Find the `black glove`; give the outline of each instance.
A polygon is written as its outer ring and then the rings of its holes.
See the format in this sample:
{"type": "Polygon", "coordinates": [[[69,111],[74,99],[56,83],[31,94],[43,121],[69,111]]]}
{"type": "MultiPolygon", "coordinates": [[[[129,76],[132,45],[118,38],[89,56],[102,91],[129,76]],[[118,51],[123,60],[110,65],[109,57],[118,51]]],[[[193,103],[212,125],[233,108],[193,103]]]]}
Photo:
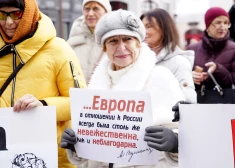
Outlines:
{"type": "Polygon", "coordinates": [[[76,144],[77,140],[75,133],[72,129],[68,128],[63,132],[60,145],[61,148],[69,149],[73,151],[74,152],[76,152],[74,146],[76,144]]]}
{"type": "Polygon", "coordinates": [[[172,111],[175,112],[174,115],[174,120],[173,118],[172,122],[176,122],[179,121],[180,117],[179,110],[179,104],[192,104],[190,102],[186,101],[179,101],[172,107],[172,111]]]}
{"type": "Polygon", "coordinates": [[[166,151],[174,153],[178,153],[178,135],[176,134],[170,129],[160,126],[150,126],[145,129],[146,132],[144,137],[144,141],[146,141],[149,147],[151,147],[159,151],[166,151]]]}

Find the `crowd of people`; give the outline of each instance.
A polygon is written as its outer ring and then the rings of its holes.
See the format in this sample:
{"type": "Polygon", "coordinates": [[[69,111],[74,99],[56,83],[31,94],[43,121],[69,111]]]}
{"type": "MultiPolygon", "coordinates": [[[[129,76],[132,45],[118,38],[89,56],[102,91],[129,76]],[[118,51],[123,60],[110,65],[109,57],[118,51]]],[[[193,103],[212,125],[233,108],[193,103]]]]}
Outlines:
{"type": "MultiPolygon", "coordinates": [[[[172,106],[176,107],[180,103],[197,103],[197,96],[196,91],[204,87],[211,90],[215,87],[213,81],[208,73],[213,74],[221,88],[231,88],[235,81],[235,44],[229,35],[234,33],[234,25],[230,28],[233,15],[233,6],[229,13],[219,7],[211,7],[205,14],[205,30],[201,41],[184,49],[180,45],[179,35],[174,21],[166,10],[158,8],[142,14],[140,18],[133,13],[122,9],[111,11],[111,6],[109,0],[84,0],[82,6],[83,15],[74,21],[68,41],[56,37],[56,31],[51,20],[40,11],[35,0],[0,0],[0,85],[0,108],[7,107],[13,107],[14,113],[39,106],[56,106],[58,154],[58,168],[65,168],[82,167],[86,168],[107,167],[135,167],[128,165],[120,165],[109,163],[97,162],[78,157],[74,147],[77,141],[76,134],[71,128],[69,89],[75,87],[92,89],[134,91],[146,91],[151,93],[151,100],[153,104],[153,124],[146,128],[144,139],[150,147],[158,151],[158,168],[170,168],[177,167],[178,159],[178,144],[177,123],[173,122],[172,106]]],[[[174,122],[180,118],[176,109],[174,122]]]]}

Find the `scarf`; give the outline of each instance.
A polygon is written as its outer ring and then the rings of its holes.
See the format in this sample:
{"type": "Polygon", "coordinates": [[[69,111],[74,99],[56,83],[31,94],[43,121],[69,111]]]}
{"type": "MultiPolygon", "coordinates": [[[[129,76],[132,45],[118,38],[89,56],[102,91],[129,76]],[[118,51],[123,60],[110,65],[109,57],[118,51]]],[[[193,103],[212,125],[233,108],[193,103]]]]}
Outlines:
{"type": "Polygon", "coordinates": [[[13,37],[11,38],[8,37],[4,32],[0,26],[0,33],[4,41],[11,44],[15,43],[20,40],[21,40],[35,31],[37,27],[37,23],[40,19],[40,13],[37,5],[36,0],[24,0],[25,6],[24,12],[20,22],[13,37]]]}
{"type": "Polygon", "coordinates": [[[202,40],[203,46],[209,54],[210,53],[217,53],[221,51],[225,46],[227,42],[229,39],[230,35],[229,30],[227,33],[224,38],[219,39],[215,39],[209,36],[207,32],[205,30],[203,33],[203,36],[202,40]]]}

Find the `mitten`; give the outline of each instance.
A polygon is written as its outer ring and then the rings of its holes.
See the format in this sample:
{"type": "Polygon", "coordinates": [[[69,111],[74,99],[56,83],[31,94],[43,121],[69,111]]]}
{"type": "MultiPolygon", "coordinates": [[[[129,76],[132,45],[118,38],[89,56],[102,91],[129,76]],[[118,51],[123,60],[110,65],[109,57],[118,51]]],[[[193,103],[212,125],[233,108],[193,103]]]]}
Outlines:
{"type": "Polygon", "coordinates": [[[73,151],[74,153],[75,151],[74,145],[75,145],[77,141],[77,139],[75,133],[72,129],[68,128],[63,132],[60,145],[61,148],[69,149],[73,151]]]}
{"type": "Polygon", "coordinates": [[[174,117],[172,121],[172,122],[176,122],[179,121],[180,117],[179,110],[179,104],[192,104],[190,102],[186,101],[178,101],[172,108],[173,113],[174,111],[174,117]]]}
{"type": "Polygon", "coordinates": [[[178,151],[178,135],[176,134],[170,129],[160,126],[150,126],[145,129],[146,132],[144,137],[144,141],[146,141],[149,147],[151,147],[159,151],[165,151],[175,153],[179,152],[178,151]]]}

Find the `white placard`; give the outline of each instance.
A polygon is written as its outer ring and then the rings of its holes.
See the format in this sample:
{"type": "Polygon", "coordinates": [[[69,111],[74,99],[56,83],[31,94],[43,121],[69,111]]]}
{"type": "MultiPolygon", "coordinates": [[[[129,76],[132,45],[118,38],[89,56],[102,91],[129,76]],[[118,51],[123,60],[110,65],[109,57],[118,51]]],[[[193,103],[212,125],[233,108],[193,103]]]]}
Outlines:
{"type": "Polygon", "coordinates": [[[7,142],[7,150],[0,150],[0,167],[8,168],[9,167],[46,167],[48,168],[53,167],[58,167],[58,153],[57,144],[56,121],[56,111],[55,107],[47,106],[49,107],[39,107],[24,111],[18,112],[13,112],[13,108],[0,108],[0,123],[0,127],[2,127],[0,131],[0,147],[5,145],[5,141],[7,142]]]}
{"type": "Polygon", "coordinates": [[[145,127],[152,125],[152,113],[150,97],[149,93],[143,92],[115,91],[94,90],[88,89],[71,89],[70,92],[71,104],[72,126],[76,133],[79,141],[75,147],[78,155],[80,157],[103,162],[123,164],[142,165],[153,165],[157,163],[157,151],[147,146],[147,144],[144,140],[145,127]]]}
{"type": "Polygon", "coordinates": [[[233,131],[235,134],[235,121],[232,119],[235,119],[235,105],[224,105],[220,104],[202,105],[195,104],[193,105],[180,105],[180,111],[179,134],[179,167],[182,168],[234,168],[234,148],[233,144],[235,140],[235,135],[233,135],[233,131]]]}

